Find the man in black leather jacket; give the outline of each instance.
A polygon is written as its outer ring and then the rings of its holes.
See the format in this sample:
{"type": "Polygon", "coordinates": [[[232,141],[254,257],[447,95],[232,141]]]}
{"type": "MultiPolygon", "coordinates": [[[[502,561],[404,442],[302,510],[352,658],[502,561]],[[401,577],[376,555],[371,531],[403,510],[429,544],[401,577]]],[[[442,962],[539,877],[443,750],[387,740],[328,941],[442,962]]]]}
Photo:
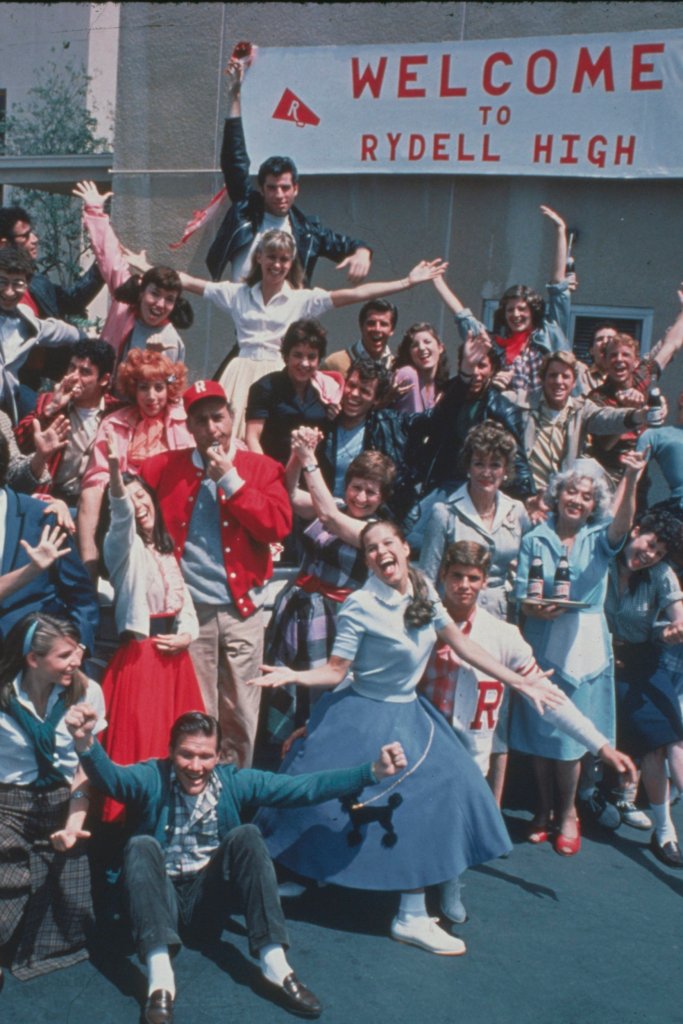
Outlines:
{"type": "Polygon", "coordinates": [[[294,205],[298,192],[298,174],[294,162],[288,157],[270,157],[259,168],[257,189],[251,187],[249,179],[250,160],[247,153],[242,121],[240,97],[244,68],[240,61],[231,60],[226,69],[229,86],[229,115],[225,120],[221,159],[221,167],[231,205],[209,250],[206,263],[213,280],[220,280],[228,263],[232,264],[232,279],[237,280],[249,270],[250,255],[259,234],[270,227],[291,231],[305,276],[305,285],[309,287],[317,259],[322,256],[347,269],[349,282],[355,285],[366,278],[373,254],[365,242],[323,227],[317,218],[307,216],[294,205]]]}

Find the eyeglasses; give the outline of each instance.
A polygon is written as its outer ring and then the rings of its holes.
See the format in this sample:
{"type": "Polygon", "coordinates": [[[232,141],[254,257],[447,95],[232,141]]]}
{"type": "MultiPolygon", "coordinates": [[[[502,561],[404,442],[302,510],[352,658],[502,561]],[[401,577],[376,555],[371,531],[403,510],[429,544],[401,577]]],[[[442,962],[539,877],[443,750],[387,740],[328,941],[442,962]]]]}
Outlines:
{"type": "Polygon", "coordinates": [[[17,278],[9,279],[0,277],[0,291],[7,291],[11,289],[16,292],[25,290],[27,286],[26,280],[17,278]]]}
{"type": "Polygon", "coordinates": [[[13,241],[28,241],[32,235],[37,238],[37,236],[34,231],[33,228],[29,228],[27,231],[13,234],[13,241]]]}

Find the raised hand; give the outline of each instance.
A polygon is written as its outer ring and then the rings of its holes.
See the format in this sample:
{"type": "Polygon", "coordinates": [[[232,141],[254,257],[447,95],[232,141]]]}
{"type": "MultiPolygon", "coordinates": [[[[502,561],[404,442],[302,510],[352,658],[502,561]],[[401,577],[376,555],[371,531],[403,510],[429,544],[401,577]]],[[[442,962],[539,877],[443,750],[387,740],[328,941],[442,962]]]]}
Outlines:
{"type": "Polygon", "coordinates": [[[466,340],[463,345],[461,364],[461,372],[466,376],[472,376],[475,368],[488,354],[493,346],[488,332],[483,331],[479,335],[469,332],[466,340]]]}
{"type": "Polygon", "coordinates": [[[414,267],[410,271],[407,279],[411,287],[420,283],[432,280],[444,274],[448,266],[448,263],[439,258],[431,261],[422,260],[414,267]]]}
{"type": "Polygon", "coordinates": [[[69,553],[70,548],[65,546],[68,539],[66,532],[58,525],[54,526],[46,525],[43,529],[37,545],[31,547],[26,540],[21,539],[20,543],[35,568],[40,572],[47,570],[56,561],[69,553]]]}
{"type": "Polygon", "coordinates": [[[115,194],[111,191],[101,194],[93,181],[83,181],[78,183],[71,193],[83,201],[84,205],[94,207],[103,207],[106,201],[115,194]]]}
{"type": "Polygon", "coordinates": [[[547,205],[540,205],[539,209],[542,214],[547,217],[563,230],[566,230],[566,224],[563,218],[555,211],[547,205]]]}

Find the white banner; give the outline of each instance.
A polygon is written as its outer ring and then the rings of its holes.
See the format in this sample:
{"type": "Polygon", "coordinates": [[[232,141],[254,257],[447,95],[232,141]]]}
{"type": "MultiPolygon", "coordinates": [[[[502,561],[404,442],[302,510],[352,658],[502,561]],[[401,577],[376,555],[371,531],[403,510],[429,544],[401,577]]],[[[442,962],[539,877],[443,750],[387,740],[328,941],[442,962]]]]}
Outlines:
{"type": "Polygon", "coordinates": [[[471,174],[618,177],[683,177],[683,29],[629,33],[416,44],[261,49],[242,90],[248,150],[255,166],[271,154],[290,154],[304,174],[351,173],[471,174]]]}

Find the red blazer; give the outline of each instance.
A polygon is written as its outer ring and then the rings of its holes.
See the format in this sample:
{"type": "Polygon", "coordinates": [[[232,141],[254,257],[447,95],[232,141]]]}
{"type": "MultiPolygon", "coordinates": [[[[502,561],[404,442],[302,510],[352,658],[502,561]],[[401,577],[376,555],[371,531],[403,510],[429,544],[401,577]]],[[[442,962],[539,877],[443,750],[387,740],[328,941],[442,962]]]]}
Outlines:
{"type": "MultiPolygon", "coordinates": [[[[228,587],[238,612],[242,618],[250,617],[256,609],[248,594],[252,588],[261,586],[272,574],[271,543],[281,541],[290,533],[292,526],[292,513],[288,495],[283,482],[284,471],[282,466],[267,456],[247,451],[236,450],[234,465],[245,484],[230,498],[218,488],[224,563],[228,587]]],[[[174,542],[176,557],[180,560],[184,550],[193,509],[193,503],[206,473],[192,463],[192,449],[165,452],[146,460],[141,467],[141,475],[157,494],[168,531],[174,542]]]]}

